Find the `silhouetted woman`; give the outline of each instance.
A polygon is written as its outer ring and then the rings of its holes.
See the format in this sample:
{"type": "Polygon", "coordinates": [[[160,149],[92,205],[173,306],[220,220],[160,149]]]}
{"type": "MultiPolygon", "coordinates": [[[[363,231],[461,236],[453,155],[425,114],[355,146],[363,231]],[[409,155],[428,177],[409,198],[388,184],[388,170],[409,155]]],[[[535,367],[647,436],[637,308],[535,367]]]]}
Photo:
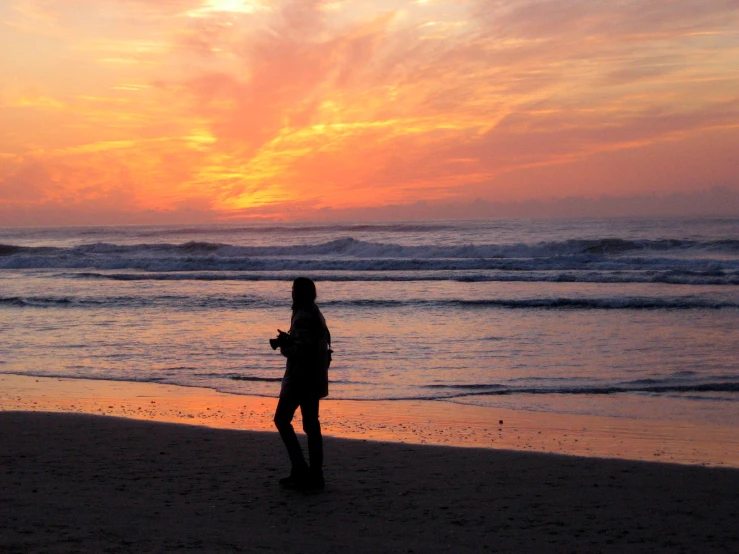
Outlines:
{"type": "Polygon", "coordinates": [[[290,475],[280,480],[281,486],[305,489],[324,489],[322,436],[319,420],[319,400],[328,395],[328,368],[330,361],[330,334],[322,314],[315,303],[316,295],[315,283],[309,278],[299,277],[292,284],[292,315],[290,333],[281,333],[276,340],[282,354],[287,358],[286,369],[283,379],[274,422],[285,444],[292,466],[290,475]],[[300,407],[303,421],[303,429],[307,435],[310,467],[306,462],[291,422],[297,407],[300,407]]]}

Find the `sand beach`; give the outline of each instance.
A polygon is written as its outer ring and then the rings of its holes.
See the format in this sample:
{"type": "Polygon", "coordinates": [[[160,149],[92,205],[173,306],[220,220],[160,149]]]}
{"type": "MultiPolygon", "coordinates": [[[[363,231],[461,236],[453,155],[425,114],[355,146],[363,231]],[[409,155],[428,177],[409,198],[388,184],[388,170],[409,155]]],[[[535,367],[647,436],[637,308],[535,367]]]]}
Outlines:
{"type": "Polygon", "coordinates": [[[497,412],[501,419],[472,425],[472,415],[459,411],[454,417],[437,406],[398,405],[393,413],[374,403],[325,403],[323,423],[326,434],[326,490],[318,495],[280,489],[276,480],[286,472],[285,452],[277,434],[269,430],[269,414],[275,399],[242,397],[162,385],[43,379],[5,375],[0,400],[0,495],[5,514],[0,529],[0,552],[682,552],[731,552],[739,549],[739,471],[736,467],[736,433],[715,428],[714,435],[679,428],[668,441],[658,438],[668,427],[617,428],[591,420],[589,429],[575,429],[583,421],[544,414],[497,412]],[[484,449],[474,442],[498,438],[484,449]],[[680,458],[682,463],[664,463],[664,458],[680,458]]]}
{"type": "Polygon", "coordinates": [[[664,552],[732,552],[739,548],[738,509],[739,474],[738,470],[491,450],[412,445],[330,438],[326,442],[328,486],[320,495],[279,489],[275,482],[284,471],[282,446],[275,434],[137,421],[88,415],[7,412],[0,414],[2,464],[0,487],[5,514],[0,532],[0,549],[4,552],[664,552]]]}

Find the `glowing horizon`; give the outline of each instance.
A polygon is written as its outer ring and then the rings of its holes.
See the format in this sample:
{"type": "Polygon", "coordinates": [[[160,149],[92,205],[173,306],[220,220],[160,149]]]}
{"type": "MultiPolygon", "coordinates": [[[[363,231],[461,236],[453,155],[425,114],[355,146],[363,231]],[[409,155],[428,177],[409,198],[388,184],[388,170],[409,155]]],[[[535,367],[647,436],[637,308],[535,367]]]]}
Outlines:
{"type": "Polygon", "coordinates": [[[734,1],[658,0],[644,6],[626,1],[543,0],[473,1],[417,0],[413,2],[225,0],[12,0],[0,7],[0,97],[0,214],[22,214],[31,219],[54,213],[71,224],[82,214],[145,214],[200,214],[218,221],[244,217],[291,219],[328,210],[351,210],[429,202],[519,202],[557,198],[691,193],[718,185],[739,193],[736,159],[739,141],[739,6],[734,1]]]}

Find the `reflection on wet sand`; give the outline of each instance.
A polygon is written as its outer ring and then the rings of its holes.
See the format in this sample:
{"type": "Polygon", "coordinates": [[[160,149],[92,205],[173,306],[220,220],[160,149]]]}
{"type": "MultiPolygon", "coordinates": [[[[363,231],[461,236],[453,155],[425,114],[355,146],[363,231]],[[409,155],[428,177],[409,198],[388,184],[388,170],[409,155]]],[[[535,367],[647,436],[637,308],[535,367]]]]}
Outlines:
{"type": "MultiPolygon", "coordinates": [[[[628,419],[556,414],[460,405],[443,402],[417,401],[343,401],[327,399],[321,406],[321,422],[327,436],[419,444],[478,447],[608,458],[616,458],[714,466],[739,467],[739,431],[729,427],[697,425],[681,422],[632,420],[628,419]]],[[[0,378],[0,411],[17,411],[70,412],[243,430],[274,431],[272,419],[276,403],[274,398],[231,395],[204,389],[141,383],[28,377],[3,374],[0,378]]]]}

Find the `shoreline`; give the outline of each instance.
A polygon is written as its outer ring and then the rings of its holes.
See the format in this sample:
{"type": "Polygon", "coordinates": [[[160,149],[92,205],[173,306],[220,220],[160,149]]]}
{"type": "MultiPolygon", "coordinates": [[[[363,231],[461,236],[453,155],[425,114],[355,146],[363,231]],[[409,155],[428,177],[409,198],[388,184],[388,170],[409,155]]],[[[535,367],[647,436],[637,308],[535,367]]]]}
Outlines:
{"type": "MultiPolygon", "coordinates": [[[[329,397],[321,402],[321,423],[326,437],[421,445],[465,447],[557,454],[574,456],[660,462],[688,465],[739,468],[739,430],[729,427],[690,423],[562,414],[462,405],[439,401],[367,401],[333,400],[329,397]]],[[[48,412],[98,415],[129,419],[203,426],[219,429],[275,432],[271,419],[278,399],[221,393],[208,389],[151,383],[60,378],[0,374],[0,412],[48,412]]],[[[297,413],[296,429],[300,430],[300,417],[297,413]]]]}

